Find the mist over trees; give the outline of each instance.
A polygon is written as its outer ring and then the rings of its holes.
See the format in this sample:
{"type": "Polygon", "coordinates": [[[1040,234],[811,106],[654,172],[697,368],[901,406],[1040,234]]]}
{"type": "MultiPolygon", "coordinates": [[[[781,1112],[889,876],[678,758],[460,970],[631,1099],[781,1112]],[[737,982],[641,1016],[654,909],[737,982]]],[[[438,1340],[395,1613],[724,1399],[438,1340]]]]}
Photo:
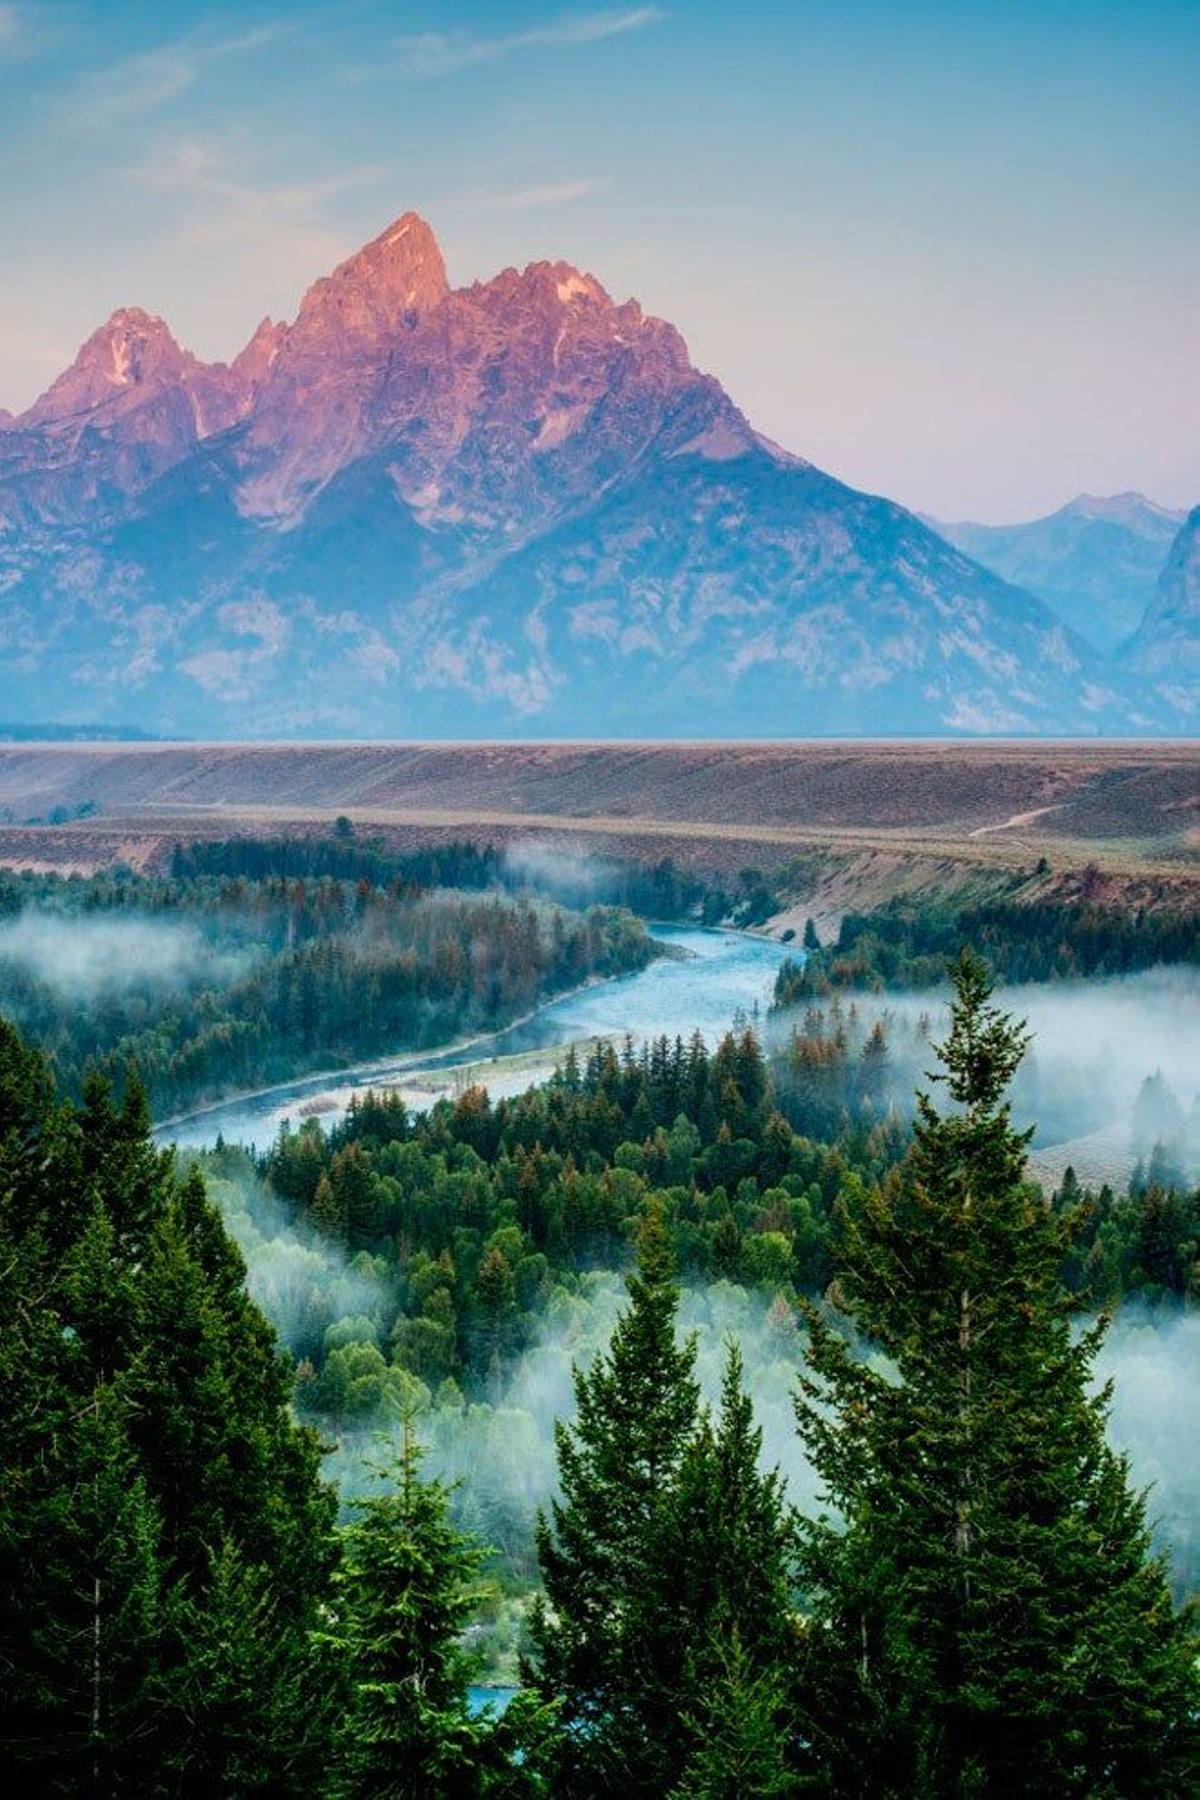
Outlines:
{"type": "MultiPolygon", "coordinates": [[[[447,1041],[460,1033],[495,1028],[593,977],[640,969],[658,952],[642,926],[629,912],[596,906],[583,915],[525,895],[450,893],[403,879],[381,888],[364,879],[219,876],[137,878],[107,875],[81,880],[0,875],[0,1008],[45,1049],[65,1090],[78,1094],[89,1069],[119,1080],[134,1065],[159,1116],[235,1089],[267,1085],[310,1070],[447,1041]]],[[[420,866],[457,868],[459,858],[429,856],[420,866]]]]}
{"type": "Polygon", "coordinates": [[[346,827],[287,848],[285,872],[243,840],[179,853],[170,877],[0,881],[0,989],[51,1055],[0,1026],[0,1755],[37,1792],[547,1795],[1191,1794],[1197,1774],[1197,1640],[1178,1604],[1195,1585],[1200,1476],[1180,1448],[1200,1279],[1200,1193],[1192,1185],[1192,1107],[1172,1041],[1155,1057],[1129,1032],[1130,1182],[1087,1186],[1069,1169],[1044,1195],[1029,1178],[1026,1131],[1044,1100],[1060,1137],[1099,1084],[1091,1071],[1063,1080],[1055,1046],[1091,1036],[1075,974],[1135,969],[1179,949],[1170,923],[981,911],[976,923],[1008,975],[1048,977],[1031,995],[1040,1041],[1027,1051],[976,960],[960,961],[936,1104],[944,922],[877,914],[785,970],[766,1027],[741,1017],[721,1043],[679,1038],[569,1050],[549,1082],[505,1100],[473,1087],[416,1114],[392,1094],[366,1094],[331,1131],[311,1118],[259,1156],[230,1145],[180,1159],[153,1149],[141,1064],[156,1101],[275,1070],[497,1022],[580,978],[639,967],[652,951],[637,920],[611,906],[771,909],[775,897],[754,869],[720,897],[664,863],[638,883],[626,872],[455,845],[403,858],[346,827]],[[501,1719],[472,1705],[477,1679],[523,1684],[501,1719]],[[1134,1441],[1155,1487],[1147,1508],[1115,1443],[1134,1441]],[[1095,1311],[1122,1306],[1106,1337],[1095,1311]]]}

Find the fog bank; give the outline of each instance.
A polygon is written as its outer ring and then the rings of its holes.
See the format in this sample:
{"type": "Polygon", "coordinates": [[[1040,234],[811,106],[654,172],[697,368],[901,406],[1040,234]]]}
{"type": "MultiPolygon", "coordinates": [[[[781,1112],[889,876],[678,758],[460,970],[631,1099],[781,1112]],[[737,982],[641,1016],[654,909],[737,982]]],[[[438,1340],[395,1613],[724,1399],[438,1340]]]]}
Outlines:
{"type": "Polygon", "coordinates": [[[141,917],[68,916],[48,911],[28,911],[0,924],[0,993],[6,965],[51,989],[58,997],[75,998],[82,1004],[137,991],[176,990],[202,983],[223,984],[235,979],[248,965],[247,955],[213,948],[192,924],[141,917]]]}

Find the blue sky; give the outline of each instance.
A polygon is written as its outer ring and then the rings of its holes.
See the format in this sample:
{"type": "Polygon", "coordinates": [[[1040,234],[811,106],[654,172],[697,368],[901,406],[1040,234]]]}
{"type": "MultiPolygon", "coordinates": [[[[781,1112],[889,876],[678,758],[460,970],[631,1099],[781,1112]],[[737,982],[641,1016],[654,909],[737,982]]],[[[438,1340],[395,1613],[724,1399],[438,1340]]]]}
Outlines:
{"type": "Polygon", "coordinates": [[[1076,492],[1139,488],[1175,506],[1200,501],[1200,2],[940,0],[630,5],[343,0],[337,5],[179,4],[174,0],[0,2],[0,405],[25,406],[116,305],[141,304],[165,316],[182,342],[207,357],[232,355],[264,313],[289,316],[308,281],[410,206],[434,224],[456,284],[543,256],[571,259],[680,326],[699,365],[717,374],[760,429],[851,482],[947,517],[1014,518],[1048,510],[1076,492]]]}

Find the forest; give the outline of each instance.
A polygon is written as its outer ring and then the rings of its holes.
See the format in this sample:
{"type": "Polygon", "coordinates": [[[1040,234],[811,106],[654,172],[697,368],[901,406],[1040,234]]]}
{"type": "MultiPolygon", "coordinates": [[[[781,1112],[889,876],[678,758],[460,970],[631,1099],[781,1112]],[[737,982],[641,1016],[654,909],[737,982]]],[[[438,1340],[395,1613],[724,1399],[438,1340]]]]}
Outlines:
{"type": "MultiPolygon", "coordinates": [[[[494,1103],[479,1087],[414,1114],[395,1096],[366,1094],[331,1131],[315,1119],[285,1130],[264,1157],[224,1145],[195,1159],[249,1258],[251,1281],[297,1359],[297,1410],[338,1446],[332,1462],[343,1485],[354,1486],[370,1434],[417,1405],[440,1468],[467,1478],[452,1507],[499,1549],[503,1591],[518,1602],[536,1576],[533,1543],[537,1505],[554,1487],[539,1385],[563,1392],[564,1350],[590,1354],[604,1341],[638,1217],[655,1210],[686,1295],[707,1296],[697,1315],[711,1340],[729,1323],[754,1351],[755,1386],[785,1387],[798,1357],[797,1305],[832,1305],[845,1199],[894,1182],[911,1150],[911,1116],[892,1105],[889,1039],[880,1023],[865,1033],[849,1016],[817,1032],[811,1016],[769,1055],[748,1026],[709,1051],[700,1037],[568,1055],[548,1083],[494,1103]]],[[[1057,1270],[1064,1292],[1089,1309],[1131,1300],[1166,1313],[1200,1302],[1200,1190],[1173,1176],[1157,1139],[1144,1176],[1128,1191],[1083,1189],[1070,1171],[1049,1204],[1072,1225],[1057,1270]]],[[[510,1675],[525,1608],[515,1603],[487,1634],[490,1672],[510,1675]]],[[[1180,1589],[1200,1580],[1200,1567],[1186,1537],[1173,1546],[1180,1589]]]]}
{"type": "Polygon", "coordinates": [[[550,1079],[505,1099],[470,1086],[417,1112],[388,1091],[357,1095],[339,1123],[286,1125],[262,1154],[228,1143],[187,1155],[155,1148],[150,1119],[206,1094],[498,1024],[581,980],[643,968],[657,949],[643,918],[748,916],[777,899],[752,869],[730,894],[664,864],[643,872],[461,845],[399,853],[338,826],[318,838],[181,847],[164,876],[0,877],[0,1141],[0,1407],[0,1750],[25,1787],[44,1793],[615,1796],[1189,1794],[1196,1790],[1200,1473],[1177,1455],[1147,1497],[1112,1437],[1132,1402],[1112,1372],[1142,1358],[1141,1400],[1188,1356],[1200,1310],[1196,1123],[1159,1069],[1142,1080],[1129,1112],[1138,1165],[1129,1183],[1038,1187],[1025,1160],[1040,1108],[1086,1122],[1096,1082],[1083,1063],[1073,1087],[994,997],[992,969],[1069,994],[1082,974],[1170,980],[1195,947],[1177,920],[995,905],[952,918],[917,907],[848,918],[828,948],[810,926],[764,1017],[738,1018],[727,1033],[568,1047],[550,1079]],[[969,925],[988,953],[957,952],[969,925]]]}
{"type": "Polygon", "coordinates": [[[474,1094],[414,1125],[386,1101],[367,1101],[329,1142],[307,1128],[282,1140],[262,1178],[354,1261],[394,1258],[405,1304],[390,1333],[399,1356],[331,1374],[338,1353],[371,1347],[343,1331],[300,1379],[329,1388],[290,1405],[295,1366],[246,1288],[246,1266],[199,1171],[154,1148],[143,1090],[90,1076],[78,1101],[58,1095],[42,1054],[0,1027],[0,1279],[4,1477],[0,1513],[0,1745],[20,1785],[43,1793],[631,1796],[1193,1794],[1200,1753],[1200,1638],[1153,1551],[1145,1501],[1105,1437],[1111,1394],[1094,1380],[1105,1322],[1075,1326],[1080,1301],[1063,1278],[1087,1203],[1075,1194],[1048,1205],[1029,1179],[1007,1097],[1027,1036],[994,1002],[985,965],[962,954],[934,1092],[921,1095],[910,1132],[879,1121],[864,1132],[859,1160],[799,1138],[773,1106],[770,1070],[750,1031],[708,1053],[671,1047],[564,1071],[539,1097],[491,1107],[474,1094]],[[606,1345],[574,1370],[572,1404],[555,1429],[556,1490],[532,1530],[538,1589],[521,1637],[521,1692],[503,1712],[472,1707],[473,1648],[489,1556],[426,1461],[430,1380],[488,1382],[538,1288],[624,1246],[632,1258],[606,1345]],[[776,1289],[774,1330],[791,1345],[794,1435],[817,1481],[816,1503],[798,1502],[763,1456],[754,1373],[730,1337],[714,1404],[702,1398],[696,1337],[679,1331],[685,1271],[713,1263],[776,1289]],[[312,1423],[372,1378],[391,1393],[396,1426],[339,1508],[312,1423]],[[813,1299],[786,1258],[816,1202],[826,1220],[829,1285],[813,1299]]]}
{"type": "Polygon", "coordinates": [[[1174,910],[1130,910],[1087,901],[1012,899],[962,906],[895,900],[869,914],[845,913],[834,942],[823,945],[813,929],[805,933],[805,960],[792,961],[780,974],[776,999],[791,1004],[840,992],[930,988],[944,982],[947,961],[967,942],[985,956],[997,979],[1010,984],[1124,974],[1156,965],[1200,963],[1200,940],[1193,917],[1174,910]]]}
{"type": "MultiPolygon", "coordinates": [[[[0,1009],[45,1050],[65,1091],[78,1095],[89,1070],[119,1078],[135,1066],[157,1118],[221,1095],[404,1049],[416,1049],[507,1024],[556,993],[593,979],[639,969],[659,951],[626,909],[597,905],[575,912],[541,896],[440,886],[478,868],[480,853],[454,846],[447,853],[418,858],[384,885],[344,874],[178,874],[157,879],[118,871],[85,879],[0,873],[0,1009]]],[[[334,866],[347,847],[333,841],[334,866]]]]}

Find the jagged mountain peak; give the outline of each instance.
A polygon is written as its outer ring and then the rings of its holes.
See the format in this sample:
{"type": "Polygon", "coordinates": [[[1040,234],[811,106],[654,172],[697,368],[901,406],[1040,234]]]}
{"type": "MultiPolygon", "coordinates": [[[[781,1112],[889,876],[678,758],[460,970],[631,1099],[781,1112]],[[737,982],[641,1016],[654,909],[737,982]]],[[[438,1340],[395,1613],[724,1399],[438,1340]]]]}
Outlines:
{"type": "Polygon", "coordinates": [[[73,362],[19,419],[24,427],[68,419],[136,389],[180,381],[202,367],[191,353],[181,348],[163,319],[138,307],[119,307],[83,344],[73,362]]]}
{"type": "Polygon", "coordinates": [[[321,330],[332,324],[345,333],[378,335],[409,325],[438,305],[449,292],[444,259],[433,230],[419,214],[409,211],[311,286],[302,300],[293,333],[303,337],[312,325],[321,330]]]}
{"type": "MultiPolygon", "coordinates": [[[[546,259],[452,290],[435,236],[421,216],[407,212],[309,288],[291,325],[264,319],[230,366],[197,362],[151,314],[125,308],[93,335],[35,412],[0,435],[0,668],[18,669],[27,704],[45,714],[59,691],[86,692],[97,717],[142,692],[153,724],[169,730],[377,733],[693,731],[701,720],[715,735],[874,730],[1027,731],[1169,728],[1183,705],[1160,676],[1098,656],[1018,580],[1008,586],[888,501],[857,493],[758,436],[716,379],[694,368],[680,332],[571,263],[546,259]]],[[[1111,525],[1076,517],[1075,536],[1113,534],[1111,525]]]]}
{"type": "Polygon", "coordinates": [[[230,372],[238,379],[254,384],[260,383],[273,364],[289,328],[286,321],[274,321],[268,316],[264,316],[249,340],[230,365],[230,372]]]}
{"type": "Polygon", "coordinates": [[[538,260],[527,264],[522,270],[510,266],[488,282],[477,285],[477,292],[501,286],[538,293],[562,306],[569,306],[584,303],[610,308],[616,305],[611,296],[596,277],[565,261],[538,260]]]}

